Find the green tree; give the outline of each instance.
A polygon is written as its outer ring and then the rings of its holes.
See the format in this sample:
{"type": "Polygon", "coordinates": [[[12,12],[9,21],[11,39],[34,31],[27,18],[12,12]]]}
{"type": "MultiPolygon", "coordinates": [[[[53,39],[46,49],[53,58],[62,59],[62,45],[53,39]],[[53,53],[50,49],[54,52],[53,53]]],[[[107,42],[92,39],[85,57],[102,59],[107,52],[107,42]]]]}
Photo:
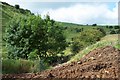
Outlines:
{"type": "Polygon", "coordinates": [[[97,26],[97,24],[92,24],[92,26],[97,26]]]}
{"type": "Polygon", "coordinates": [[[118,25],[114,26],[114,29],[120,29],[120,26],[116,26],[118,25]]]}
{"type": "Polygon", "coordinates": [[[21,8],[20,7],[20,6],[16,4],[15,7],[17,9],[21,8]]]}
{"type": "Polygon", "coordinates": [[[61,27],[53,20],[52,21],[48,15],[47,15],[45,19],[43,19],[39,16],[35,16],[34,15],[30,16],[13,18],[8,25],[6,32],[6,37],[7,47],[9,50],[9,54],[10,58],[14,58],[15,57],[28,59],[29,54],[32,52],[36,52],[36,54],[40,56],[38,57],[43,60],[50,61],[49,59],[56,56],[57,58],[57,54],[60,54],[64,50],[67,45],[66,40],[63,34],[62,33],[61,27]]]}

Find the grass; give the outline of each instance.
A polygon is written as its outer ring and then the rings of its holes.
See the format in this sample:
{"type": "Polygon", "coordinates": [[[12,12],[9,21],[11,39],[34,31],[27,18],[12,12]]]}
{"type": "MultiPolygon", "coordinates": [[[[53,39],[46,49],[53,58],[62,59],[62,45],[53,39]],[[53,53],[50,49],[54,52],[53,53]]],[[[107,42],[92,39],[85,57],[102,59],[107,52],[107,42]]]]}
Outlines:
{"type": "Polygon", "coordinates": [[[120,44],[116,44],[118,45],[115,45],[115,49],[116,48],[120,50],[120,44]]]}
{"type": "Polygon", "coordinates": [[[105,40],[110,41],[118,40],[118,34],[111,34],[113,35],[108,35],[102,38],[101,40],[105,40]]]}
{"type": "Polygon", "coordinates": [[[7,59],[3,59],[2,62],[2,72],[3,74],[8,73],[23,73],[30,72],[31,67],[33,66],[33,62],[31,61],[23,60],[19,60],[7,59]]]}
{"type": "Polygon", "coordinates": [[[92,45],[87,47],[74,56],[68,61],[68,63],[74,61],[78,61],[79,60],[91,51],[97,48],[108,46],[112,46],[116,48],[120,49],[120,45],[118,45],[118,40],[117,36],[116,38],[117,34],[116,35],[114,34],[112,35],[108,35],[103,38],[102,39],[102,40],[92,45]],[[112,36],[114,39],[107,39],[110,38],[112,36]]]}
{"type": "Polygon", "coordinates": [[[38,60],[33,60],[35,61],[31,60],[17,59],[18,60],[13,59],[9,59],[5,58],[7,59],[2,59],[2,73],[4,74],[8,73],[6,74],[11,73],[30,73],[43,71],[43,70],[51,68],[51,66],[50,66],[46,63],[43,64],[43,62],[38,60]]]}

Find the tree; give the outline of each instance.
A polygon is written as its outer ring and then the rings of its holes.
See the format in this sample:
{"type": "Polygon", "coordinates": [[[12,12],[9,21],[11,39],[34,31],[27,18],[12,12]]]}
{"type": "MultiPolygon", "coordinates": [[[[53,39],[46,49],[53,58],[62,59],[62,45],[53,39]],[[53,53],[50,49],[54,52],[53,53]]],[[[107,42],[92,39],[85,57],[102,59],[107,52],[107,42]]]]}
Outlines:
{"type": "Polygon", "coordinates": [[[109,29],[112,29],[113,27],[114,26],[109,26],[109,29]]]}
{"type": "Polygon", "coordinates": [[[39,16],[38,16],[30,15],[32,16],[22,17],[13,18],[10,22],[7,28],[6,32],[6,36],[7,48],[9,48],[9,56],[13,58],[15,57],[28,59],[28,55],[32,52],[34,52],[38,55],[40,59],[47,61],[51,61],[51,58],[56,56],[57,58],[57,54],[60,54],[64,50],[67,45],[66,40],[63,34],[62,33],[61,27],[53,20],[52,21],[48,15],[47,15],[45,19],[43,19],[39,16]]]}
{"type": "Polygon", "coordinates": [[[116,26],[118,25],[114,26],[114,29],[120,29],[120,26],[116,26]]]}
{"type": "Polygon", "coordinates": [[[97,26],[97,24],[92,24],[92,26],[97,26]]]}
{"type": "Polygon", "coordinates": [[[15,7],[17,9],[21,8],[20,7],[20,6],[16,4],[15,7]]]}

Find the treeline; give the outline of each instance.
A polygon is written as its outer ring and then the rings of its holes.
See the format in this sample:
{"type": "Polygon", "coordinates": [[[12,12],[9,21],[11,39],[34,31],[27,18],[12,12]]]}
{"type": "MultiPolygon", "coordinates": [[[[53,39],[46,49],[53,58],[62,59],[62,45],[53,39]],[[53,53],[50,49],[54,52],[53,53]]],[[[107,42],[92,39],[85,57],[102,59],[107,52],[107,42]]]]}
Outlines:
{"type": "Polygon", "coordinates": [[[107,29],[110,29],[109,34],[120,34],[120,26],[116,26],[118,25],[114,26],[106,26],[107,29]]]}

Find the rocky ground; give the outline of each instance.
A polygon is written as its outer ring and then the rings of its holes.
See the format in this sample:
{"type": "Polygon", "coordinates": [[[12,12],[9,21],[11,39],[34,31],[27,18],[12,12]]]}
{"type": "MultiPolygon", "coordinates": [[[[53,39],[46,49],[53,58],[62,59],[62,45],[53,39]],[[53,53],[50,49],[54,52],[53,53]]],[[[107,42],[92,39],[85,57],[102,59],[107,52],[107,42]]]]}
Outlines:
{"type": "Polygon", "coordinates": [[[34,73],[20,74],[6,74],[1,77],[4,79],[19,79],[17,80],[26,79],[38,79],[42,80],[40,79],[49,80],[47,79],[52,80],[56,80],[60,79],[59,80],[63,79],[72,80],[92,80],[90,79],[95,80],[107,80],[105,79],[114,80],[119,80],[120,76],[120,50],[114,48],[110,46],[107,46],[103,48],[96,49],[92,51],[83,57],[80,61],[76,62],[74,62],[60,66],[50,70],[46,70],[42,72],[38,73],[34,73]]]}

